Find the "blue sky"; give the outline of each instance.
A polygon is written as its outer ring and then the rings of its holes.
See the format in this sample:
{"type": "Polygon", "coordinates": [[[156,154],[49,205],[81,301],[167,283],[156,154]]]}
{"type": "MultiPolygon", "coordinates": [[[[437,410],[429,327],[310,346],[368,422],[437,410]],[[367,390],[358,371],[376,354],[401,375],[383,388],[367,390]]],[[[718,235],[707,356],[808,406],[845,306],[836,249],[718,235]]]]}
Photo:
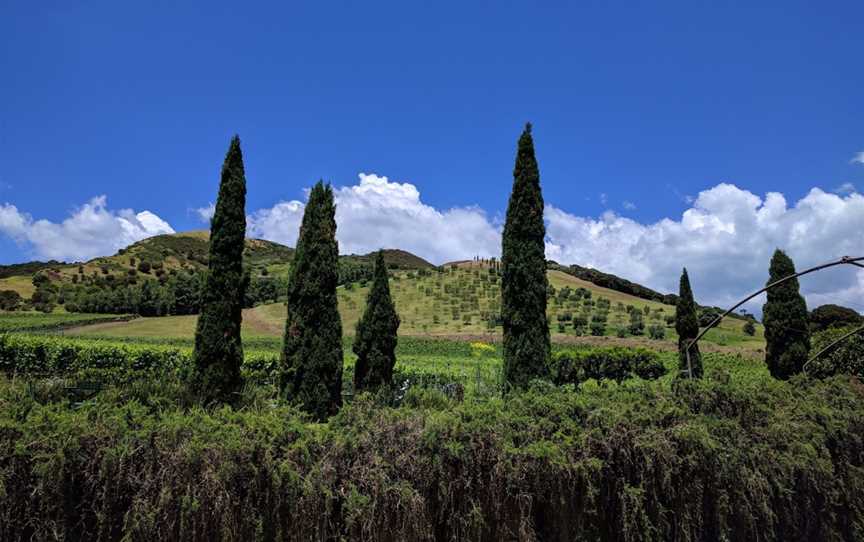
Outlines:
{"type": "MultiPolygon", "coordinates": [[[[390,180],[377,194],[383,198],[410,183],[419,192],[416,200],[456,224],[450,209],[482,209],[494,230],[507,204],[516,140],[525,121],[532,121],[546,202],[570,217],[603,223],[604,212],[648,228],[667,218],[684,225],[683,212],[702,205],[696,197],[725,183],[764,202],[769,192],[782,193],[790,210],[817,186],[849,203],[864,184],[864,164],[854,160],[864,147],[862,50],[864,6],[861,2],[687,2],[474,3],[420,2],[236,3],[6,2],[0,24],[0,203],[6,203],[6,227],[0,222],[0,262],[9,263],[54,254],[42,246],[47,236],[62,244],[65,230],[20,234],[42,220],[61,225],[99,195],[108,199],[94,211],[122,217],[122,209],[152,212],[177,231],[204,227],[196,210],[214,199],[221,162],[231,134],[240,133],[246,158],[249,215],[293,200],[304,201],[304,189],[321,177],[348,191],[361,188],[358,173],[375,174],[390,180]]],[[[343,247],[362,249],[392,240],[369,225],[366,243],[342,241],[343,247]]],[[[640,249],[638,241],[610,265],[626,276],[640,249]]],[[[611,266],[601,258],[560,249],[575,263],[611,266]]],[[[629,275],[664,289],[675,281],[630,270],[629,275]]],[[[460,247],[479,253],[488,245],[486,231],[460,247]]],[[[669,266],[697,265],[701,252],[695,248],[669,266]]],[[[445,260],[452,252],[430,247],[425,255],[445,260]]]]}

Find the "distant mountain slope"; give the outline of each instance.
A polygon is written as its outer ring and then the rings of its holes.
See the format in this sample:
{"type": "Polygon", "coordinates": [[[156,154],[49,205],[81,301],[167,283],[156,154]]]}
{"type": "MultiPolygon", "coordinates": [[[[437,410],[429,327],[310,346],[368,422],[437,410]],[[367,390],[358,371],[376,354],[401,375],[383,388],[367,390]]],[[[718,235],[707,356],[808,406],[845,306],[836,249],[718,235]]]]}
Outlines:
{"type": "Polygon", "coordinates": [[[602,272],[595,269],[574,265],[562,265],[550,260],[547,264],[548,269],[561,271],[592,283],[596,285],[632,295],[647,300],[655,301],[674,306],[677,302],[677,294],[664,294],[612,274],[602,272]]]}
{"type": "MultiPolygon", "coordinates": [[[[0,266],[0,290],[11,289],[28,299],[33,292],[32,276],[40,272],[52,281],[69,282],[74,275],[125,275],[133,269],[138,269],[143,262],[152,269],[158,268],[167,272],[175,269],[204,270],[207,266],[209,247],[209,231],[200,230],[171,234],[159,235],[139,241],[119,250],[115,255],[95,258],[84,263],[46,262],[32,262],[0,266]]],[[[252,270],[253,275],[268,274],[272,276],[287,276],[295,249],[274,242],[260,239],[246,239],[244,262],[252,270]]],[[[434,268],[431,263],[407,251],[396,249],[384,249],[384,257],[390,268],[405,270],[434,268]]],[[[372,268],[373,254],[340,256],[341,267],[355,269],[358,277],[372,268]]]]}

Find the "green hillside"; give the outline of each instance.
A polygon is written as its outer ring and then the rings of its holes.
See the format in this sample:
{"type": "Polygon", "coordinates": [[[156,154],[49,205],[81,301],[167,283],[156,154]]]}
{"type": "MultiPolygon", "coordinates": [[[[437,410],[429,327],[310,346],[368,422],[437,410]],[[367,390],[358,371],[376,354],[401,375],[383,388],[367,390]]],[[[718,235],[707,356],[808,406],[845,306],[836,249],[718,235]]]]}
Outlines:
{"type": "MultiPolygon", "coordinates": [[[[439,336],[468,339],[476,337],[491,341],[502,332],[495,319],[500,309],[500,280],[492,266],[481,262],[465,262],[444,267],[410,271],[393,271],[391,277],[391,290],[401,319],[400,336],[439,336]]],[[[676,339],[674,324],[666,322],[675,314],[675,307],[598,286],[560,271],[550,270],[548,276],[552,289],[547,312],[554,341],[567,342],[647,344],[666,349],[672,348],[676,339]],[[603,336],[591,336],[589,323],[578,332],[573,322],[579,315],[589,322],[608,304],[607,321],[603,336]],[[641,311],[645,328],[643,334],[618,337],[620,329],[629,327],[630,318],[629,311],[641,311]],[[665,337],[660,340],[649,338],[650,326],[661,326],[665,337]]],[[[196,315],[137,319],[131,322],[103,324],[78,328],[74,333],[85,335],[144,337],[191,337],[194,332],[196,315]]],[[[272,303],[244,310],[244,334],[249,337],[280,337],[283,332],[286,310],[282,303],[272,303]]],[[[744,321],[728,318],[716,329],[710,331],[704,340],[715,345],[754,352],[763,347],[761,325],[753,338],[743,332],[744,321]]],[[[369,286],[360,281],[339,287],[338,296],[344,334],[353,335],[356,324],[364,308],[369,286]]]]}
{"type": "MultiPolygon", "coordinates": [[[[209,246],[209,232],[201,230],[154,236],[132,244],[112,256],[96,258],[83,263],[44,262],[31,262],[0,267],[0,290],[8,289],[16,291],[23,297],[29,298],[35,289],[32,283],[34,273],[40,272],[53,281],[70,281],[73,275],[125,275],[132,269],[136,269],[145,261],[153,270],[162,269],[159,273],[182,269],[197,271],[206,270],[209,246]]],[[[252,270],[253,275],[261,274],[264,269],[266,274],[287,276],[294,249],[274,242],[260,239],[247,239],[243,262],[252,270]]],[[[395,249],[384,249],[385,260],[392,269],[422,269],[435,267],[431,263],[406,251],[395,249]]],[[[353,255],[340,255],[340,263],[349,266],[372,267],[372,255],[353,255]]]]}

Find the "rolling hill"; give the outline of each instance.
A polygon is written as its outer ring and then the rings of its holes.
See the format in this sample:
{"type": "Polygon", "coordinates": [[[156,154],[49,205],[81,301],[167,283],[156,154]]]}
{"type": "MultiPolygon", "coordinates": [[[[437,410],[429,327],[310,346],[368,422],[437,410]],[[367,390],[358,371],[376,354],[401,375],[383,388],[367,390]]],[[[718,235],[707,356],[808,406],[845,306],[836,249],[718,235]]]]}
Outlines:
{"type": "MultiPolygon", "coordinates": [[[[154,236],[132,244],[112,256],[96,258],[83,263],[45,262],[30,262],[5,266],[0,266],[0,290],[12,290],[29,299],[35,289],[31,281],[35,273],[42,273],[53,281],[70,282],[74,275],[124,275],[145,261],[152,268],[160,268],[166,272],[179,269],[206,270],[209,247],[209,231],[198,230],[187,232],[154,236]]],[[[287,275],[294,252],[293,248],[262,239],[247,239],[244,254],[244,261],[254,274],[264,273],[276,276],[287,275]]],[[[385,260],[392,269],[433,269],[433,264],[409,252],[397,249],[384,249],[385,260]]],[[[353,254],[340,256],[340,262],[347,265],[361,266],[372,266],[373,254],[359,255],[353,254]]]]}
{"type": "MultiPolygon", "coordinates": [[[[391,291],[402,322],[399,332],[401,336],[434,336],[454,338],[493,340],[501,334],[501,327],[493,324],[500,305],[500,281],[488,264],[481,262],[463,262],[445,267],[420,270],[398,270],[391,273],[391,291]]],[[[676,338],[674,327],[665,320],[674,315],[675,307],[602,287],[558,270],[548,270],[547,275],[555,294],[550,297],[547,312],[553,337],[556,342],[605,342],[627,344],[647,344],[666,349],[674,349],[676,338]],[[575,316],[581,315],[589,320],[597,311],[597,306],[609,304],[607,327],[603,337],[578,336],[572,323],[575,316]],[[629,309],[643,312],[646,331],[640,336],[616,337],[620,328],[626,328],[629,322],[629,309]],[[662,326],[665,334],[664,340],[650,340],[646,329],[651,325],[662,326]],[[557,324],[569,314],[561,332],[557,324]]],[[[194,332],[196,315],[137,319],[129,322],[92,325],[73,330],[73,334],[107,336],[191,338],[194,332]]],[[[258,306],[244,311],[244,335],[248,337],[281,337],[287,310],[282,302],[258,306]]],[[[727,319],[716,329],[710,331],[704,340],[714,345],[753,352],[763,348],[762,329],[757,325],[757,336],[749,337],[743,331],[743,320],[727,319]]],[[[344,334],[353,335],[356,324],[364,308],[369,286],[358,281],[338,288],[338,299],[344,334]]]]}

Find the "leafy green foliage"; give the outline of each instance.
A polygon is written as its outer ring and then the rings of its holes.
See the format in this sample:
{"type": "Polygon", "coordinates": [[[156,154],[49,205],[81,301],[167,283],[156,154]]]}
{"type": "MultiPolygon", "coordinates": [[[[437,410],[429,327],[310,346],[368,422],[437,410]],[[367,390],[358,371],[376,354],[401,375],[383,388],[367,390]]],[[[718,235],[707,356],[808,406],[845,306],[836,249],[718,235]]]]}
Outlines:
{"type": "MultiPolygon", "coordinates": [[[[864,331],[859,331],[844,339],[824,353],[818,358],[809,363],[807,367],[807,373],[821,378],[841,374],[854,375],[864,380],[864,331]]],[[[848,327],[830,327],[813,335],[813,354],[820,352],[853,331],[860,328],[860,326],[852,326],[848,327]]]]}
{"type": "MultiPolygon", "coordinates": [[[[795,277],[767,290],[767,303],[763,307],[763,324],[765,328],[766,350],[765,360],[771,373],[777,379],[787,379],[801,371],[810,351],[810,336],[807,310],[805,300],[799,293],[799,283],[795,277]]],[[[794,262],[779,248],[772,257],[770,265],[768,284],[795,274],[794,262]]]]}
{"type": "Polygon", "coordinates": [[[400,408],[381,407],[373,398],[355,401],[326,424],[312,424],[295,409],[254,392],[243,396],[243,410],[178,408],[170,384],[142,390],[110,389],[75,410],[48,394],[35,399],[23,383],[0,380],[0,486],[3,490],[0,530],[8,540],[279,540],[375,540],[385,533],[391,540],[675,540],[852,541],[864,538],[864,487],[861,476],[864,442],[860,438],[864,409],[860,384],[845,379],[775,381],[712,377],[671,387],[662,381],[600,386],[584,384],[578,391],[550,388],[461,404],[431,389],[410,392],[400,408]]]}
{"type": "Polygon", "coordinates": [[[201,313],[197,323],[194,354],[195,366],[193,389],[204,401],[231,401],[242,385],[240,370],[243,360],[243,351],[240,333],[244,298],[248,279],[243,270],[243,253],[245,245],[246,216],[245,211],[246,183],[239,137],[235,136],[232,140],[223,165],[219,192],[211,225],[208,272],[205,278],[201,301],[201,313]]]}
{"type": "Polygon", "coordinates": [[[28,312],[21,312],[12,314],[4,314],[0,319],[0,332],[19,331],[55,331],[73,327],[93,324],[128,320],[135,317],[131,315],[122,315],[80,314],[58,313],[45,314],[28,312]]]}
{"type": "Polygon", "coordinates": [[[578,385],[590,379],[599,381],[611,380],[619,383],[635,376],[648,380],[654,380],[666,374],[667,370],[655,352],[642,348],[594,348],[581,350],[557,352],[553,357],[551,368],[552,381],[558,385],[571,384],[578,385]]]}
{"type": "Polygon", "coordinates": [[[702,378],[703,372],[702,359],[698,344],[690,344],[699,334],[699,321],[697,317],[697,309],[686,269],[684,269],[680,278],[678,301],[676,308],[676,317],[675,324],[678,337],[679,370],[694,378],[702,378]]]}
{"type": "Polygon", "coordinates": [[[809,315],[809,319],[811,331],[816,332],[824,330],[833,327],[844,327],[852,325],[860,325],[864,320],[858,312],[849,308],[832,304],[828,304],[817,307],[809,315]]]}
{"type": "Polygon", "coordinates": [[[530,123],[520,136],[514,170],[514,182],[508,205],[502,240],[502,309],[504,352],[504,371],[507,382],[514,387],[524,387],[533,379],[547,377],[547,364],[550,357],[550,333],[546,317],[547,289],[545,250],[545,226],[543,220],[544,203],[541,193],[539,171],[535,156],[530,123]]]}
{"type": "Polygon", "coordinates": [[[0,310],[5,311],[16,311],[21,307],[23,300],[19,293],[13,290],[0,290],[0,310]]]}
{"type": "Polygon", "coordinates": [[[357,391],[391,384],[393,368],[396,362],[397,333],[400,321],[390,294],[387,269],[383,254],[379,252],[375,266],[375,274],[364,313],[357,326],[353,350],[357,357],[354,372],[354,386],[357,391]]]}
{"type": "Polygon", "coordinates": [[[305,209],[290,277],[287,304],[288,308],[282,357],[284,366],[281,382],[283,394],[317,419],[323,420],[336,413],[341,405],[343,350],[342,352],[342,328],[337,303],[336,288],[338,280],[338,245],[336,239],[335,207],[332,188],[320,181],[312,189],[305,209]]]}

